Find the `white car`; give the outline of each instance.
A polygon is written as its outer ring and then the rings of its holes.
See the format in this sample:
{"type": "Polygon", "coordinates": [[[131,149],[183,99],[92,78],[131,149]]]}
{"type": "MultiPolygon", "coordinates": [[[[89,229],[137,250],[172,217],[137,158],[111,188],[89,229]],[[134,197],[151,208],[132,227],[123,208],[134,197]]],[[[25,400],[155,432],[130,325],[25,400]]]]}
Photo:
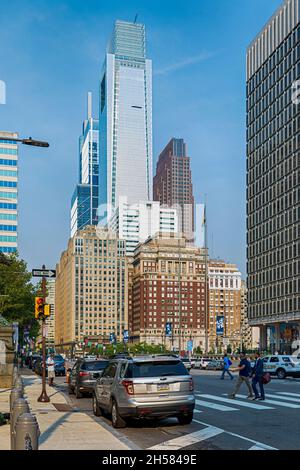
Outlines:
{"type": "Polygon", "coordinates": [[[300,364],[296,364],[293,361],[293,356],[285,355],[276,355],[272,356],[266,356],[263,358],[264,364],[264,372],[268,372],[272,375],[276,375],[280,379],[284,379],[288,376],[295,377],[300,377],[300,364]]]}
{"type": "Polygon", "coordinates": [[[181,360],[188,371],[190,371],[191,370],[192,366],[191,362],[189,358],[182,358],[181,360]]]}
{"type": "Polygon", "coordinates": [[[211,358],[207,358],[205,357],[206,358],[201,358],[196,360],[195,363],[195,368],[204,369],[206,369],[207,364],[211,361],[211,358]]]}

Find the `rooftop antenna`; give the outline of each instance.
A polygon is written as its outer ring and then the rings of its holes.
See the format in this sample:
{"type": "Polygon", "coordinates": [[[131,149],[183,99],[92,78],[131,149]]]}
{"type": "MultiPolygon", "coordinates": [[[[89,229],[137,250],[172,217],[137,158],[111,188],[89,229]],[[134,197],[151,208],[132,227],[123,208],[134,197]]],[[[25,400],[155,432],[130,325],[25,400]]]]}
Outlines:
{"type": "Polygon", "coordinates": [[[138,12],[135,16],[134,23],[135,24],[136,24],[138,16],[138,12]]]}

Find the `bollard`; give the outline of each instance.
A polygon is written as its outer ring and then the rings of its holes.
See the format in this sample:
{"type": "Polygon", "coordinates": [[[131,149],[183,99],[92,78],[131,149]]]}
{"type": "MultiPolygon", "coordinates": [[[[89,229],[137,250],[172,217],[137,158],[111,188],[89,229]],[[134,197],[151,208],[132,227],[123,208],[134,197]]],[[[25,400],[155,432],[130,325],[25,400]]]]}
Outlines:
{"type": "Polygon", "coordinates": [[[21,388],[23,391],[24,393],[24,387],[22,379],[20,376],[17,376],[17,377],[14,383],[14,388],[21,388]]]}
{"type": "Polygon", "coordinates": [[[11,450],[14,450],[15,431],[15,427],[18,417],[22,414],[26,413],[30,413],[29,405],[28,405],[27,401],[23,398],[17,398],[14,402],[10,419],[11,442],[11,450]]]}
{"type": "Polygon", "coordinates": [[[10,395],[10,413],[12,413],[13,404],[16,399],[19,398],[23,398],[23,390],[20,388],[13,388],[10,395]]]}
{"type": "Polygon", "coordinates": [[[24,413],[18,417],[15,427],[14,450],[38,450],[38,441],[40,434],[39,426],[35,417],[30,413],[24,413]]]}

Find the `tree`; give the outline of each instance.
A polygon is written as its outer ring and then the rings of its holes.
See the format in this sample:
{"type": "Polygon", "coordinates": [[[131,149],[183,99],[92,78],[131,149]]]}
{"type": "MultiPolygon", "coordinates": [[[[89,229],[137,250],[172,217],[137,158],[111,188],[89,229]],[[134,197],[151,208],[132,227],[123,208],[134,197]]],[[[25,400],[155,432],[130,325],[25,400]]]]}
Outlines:
{"type": "Polygon", "coordinates": [[[10,322],[18,322],[22,338],[24,326],[29,327],[31,337],[37,336],[39,331],[39,324],[34,318],[34,306],[35,288],[31,282],[31,274],[27,270],[27,266],[24,261],[19,259],[17,254],[12,254],[8,256],[0,252],[0,314],[10,322]]]}
{"type": "Polygon", "coordinates": [[[231,354],[232,352],[232,348],[230,344],[227,346],[227,353],[231,354]]]}

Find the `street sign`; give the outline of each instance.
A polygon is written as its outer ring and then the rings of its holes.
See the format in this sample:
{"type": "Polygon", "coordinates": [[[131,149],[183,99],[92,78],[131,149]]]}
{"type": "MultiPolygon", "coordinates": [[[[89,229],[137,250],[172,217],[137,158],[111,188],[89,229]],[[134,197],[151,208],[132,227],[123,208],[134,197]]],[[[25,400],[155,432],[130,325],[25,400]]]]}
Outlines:
{"type": "Polygon", "coordinates": [[[224,316],[217,316],[216,327],[216,334],[219,335],[223,335],[224,333],[224,316]]]}
{"type": "Polygon", "coordinates": [[[172,337],[172,324],[171,322],[167,322],[165,328],[165,333],[167,337],[172,337]]]}
{"type": "Polygon", "coordinates": [[[56,277],[56,270],[52,269],[33,269],[32,272],[32,276],[35,277],[47,277],[49,278],[56,277]]]}
{"type": "Polygon", "coordinates": [[[187,343],[187,350],[189,351],[193,351],[193,341],[191,340],[190,339],[187,343]]]}
{"type": "Polygon", "coordinates": [[[127,343],[129,340],[129,331],[127,330],[123,330],[123,339],[124,343],[127,343]]]}

